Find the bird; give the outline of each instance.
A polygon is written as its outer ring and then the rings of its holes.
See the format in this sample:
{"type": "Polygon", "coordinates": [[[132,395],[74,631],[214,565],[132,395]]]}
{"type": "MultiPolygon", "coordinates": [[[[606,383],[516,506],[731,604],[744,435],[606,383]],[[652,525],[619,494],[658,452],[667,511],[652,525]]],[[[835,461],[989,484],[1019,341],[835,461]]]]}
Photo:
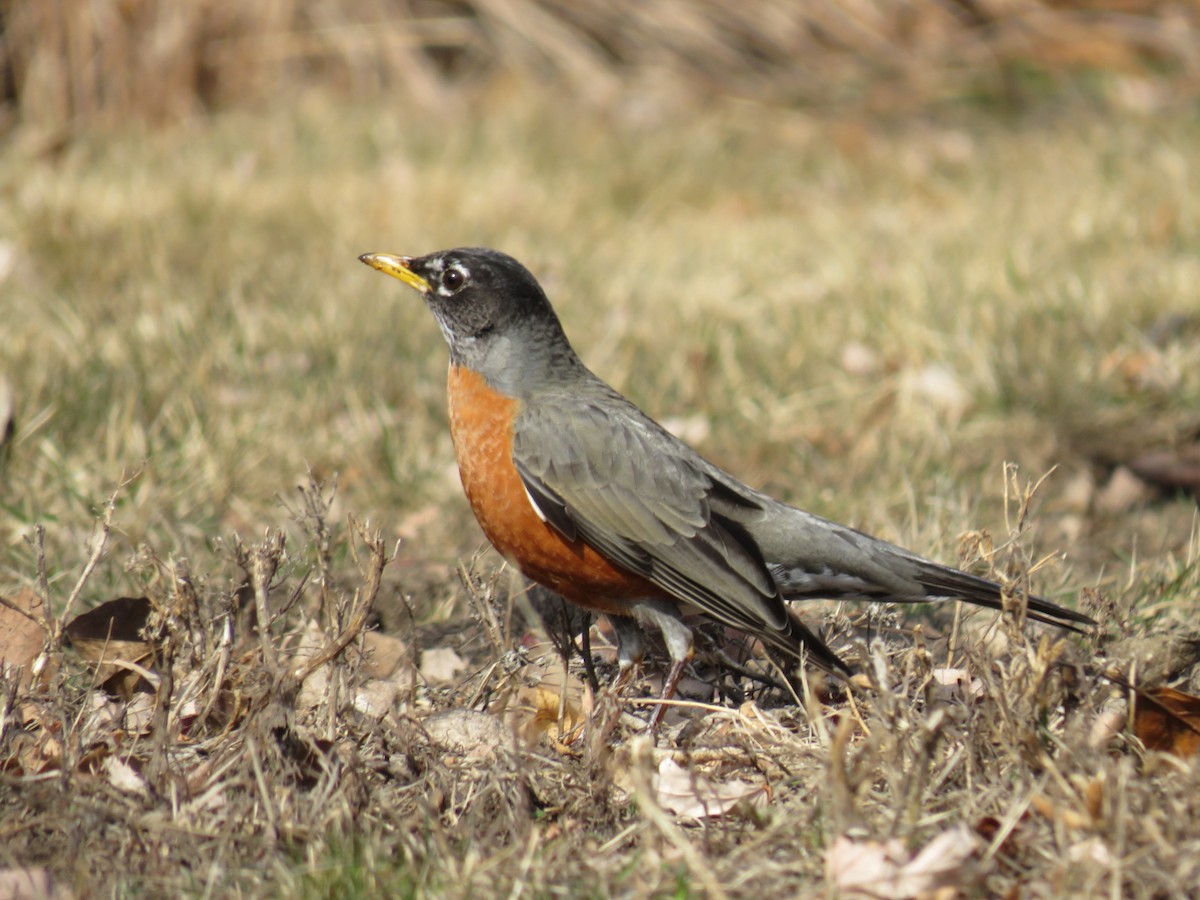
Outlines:
{"type": "MultiPolygon", "coordinates": [[[[899,546],[785,503],[749,486],[707,460],[587,368],[575,352],[546,293],[528,269],[509,255],[488,248],[464,247],[415,257],[367,252],[359,260],[417,290],[433,314],[449,348],[447,388],[451,436],[464,491],[485,536],[522,574],[579,606],[610,618],[618,643],[618,684],[644,657],[644,628],[661,632],[671,663],[661,697],[670,700],[694,651],[693,633],[683,616],[696,613],[754,637],[798,663],[807,662],[841,679],[853,670],[788,608],[790,600],[831,599],[902,603],[960,600],[995,610],[1004,608],[1000,584],[932,561],[899,546]]],[[[1091,617],[1035,596],[1027,597],[1027,618],[1075,631],[1096,624],[1091,617]]],[[[660,703],[649,719],[652,732],[660,723],[667,704],[660,703]]]]}

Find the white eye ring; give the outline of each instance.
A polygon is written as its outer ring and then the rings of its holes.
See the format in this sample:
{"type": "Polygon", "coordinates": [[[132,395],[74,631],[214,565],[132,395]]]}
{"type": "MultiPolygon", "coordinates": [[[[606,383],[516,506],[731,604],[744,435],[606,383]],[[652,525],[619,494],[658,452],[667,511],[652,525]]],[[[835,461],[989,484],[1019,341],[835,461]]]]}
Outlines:
{"type": "Polygon", "coordinates": [[[441,279],[442,293],[449,295],[456,293],[466,284],[469,279],[469,273],[457,266],[446,270],[441,279]]]}

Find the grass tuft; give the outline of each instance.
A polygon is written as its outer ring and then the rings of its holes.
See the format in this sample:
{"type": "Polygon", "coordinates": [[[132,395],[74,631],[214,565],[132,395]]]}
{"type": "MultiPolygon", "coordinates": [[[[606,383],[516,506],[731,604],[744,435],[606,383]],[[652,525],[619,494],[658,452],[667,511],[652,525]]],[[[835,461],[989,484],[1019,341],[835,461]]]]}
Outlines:
{"type": "Polygon", "coordinates": [[[1200,586],[1195,498],[1121,473],[1147,451],[1187,448],[1200,428],[1200,353],[1194,309],[1196,184],[1188,161],[1198,136],[1193,118],[1035,114],[1002,121],[970,112],[903,123],[826,119],[734,101],[646,125],[498,92],[448,118],[315,98],[290,111],[235,112],[176,131],[90,133],[51,158],[16,149],[0,157],[0,238],[13,264],[0,275],[0,384],[11,387],[11,435],[0,443],[0,596],[31,589],[63,620],[113,597],[149,597],[156,684],[125,697],[98,690],[90,665],[50,641],[39,684],[0,684],[0,866],[44,866],[78,893],[463,896],[813,893],[825,889],[825,858],[839,837],[919,848],[958,824],[980,841],[960,884],[980,894],[1187,895],[1197,882],[1196,767],[1144,749],[1127,729],[1099,727],[1154,678],[1196,691],[1191,609],[1200,586]],[[445,349],[419,300],[356,264],[362,251],[423,252],[458,244],[494,245],[519,257],[541,278],[587,364],[744,479],[816,512],[1097,612],[1101,635],[1071,640],[975,612],[814,607],[806,613],[854,646],[872,681],[851,706],[783,695],[766,671],[698,670],[721,694],[698,690],[660,748],[639,741],[631,709],[596,691],[521,614],[525,596],[484,543],[460,495],[444,414],[445,349]],[[770,803],[696,823],[663,811],[653,782],[665,757],[715,782],[767,785],[770,803]],[[461,662],[449,681],[422,673],[422,654],[437,649],[461,662]],[[394,673],[373,674],[380,635],[396,639],[394,673]],[[560,710],[593,723],[573,745],[557,727],[560,710]],[[445,738],[483,722],[504,726],[462,746],[445,738]],[[937,680],[948,667],[969,672],[967,697],[937,680]]]}

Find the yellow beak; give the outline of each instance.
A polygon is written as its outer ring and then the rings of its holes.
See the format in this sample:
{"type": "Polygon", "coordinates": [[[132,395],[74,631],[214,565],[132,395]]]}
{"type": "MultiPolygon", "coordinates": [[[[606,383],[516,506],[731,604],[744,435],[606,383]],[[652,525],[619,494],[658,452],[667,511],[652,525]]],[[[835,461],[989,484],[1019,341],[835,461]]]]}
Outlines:
{"type": "Polygon", "coordinates": [[[432,290],[430,284],[422,277],[411,270],[412,258],[385,253],[367,253],[358,257],[360,261],[379,271],[392,276],[407,284],[423,294],[428,294],[432,290]]]}

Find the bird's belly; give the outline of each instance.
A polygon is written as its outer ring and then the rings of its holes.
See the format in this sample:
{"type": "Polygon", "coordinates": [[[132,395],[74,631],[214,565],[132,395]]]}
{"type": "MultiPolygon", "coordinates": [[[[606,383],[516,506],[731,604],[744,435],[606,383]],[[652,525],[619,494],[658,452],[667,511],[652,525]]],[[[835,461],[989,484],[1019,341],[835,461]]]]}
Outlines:
{"type": "Polygon", "coordinates": [[[626,614],[630,600],[662,593],[643,579],[617,568],[582,540],[570,541],[540,518],[513,463],[513,424],[520,402],[493,390],[477,372],[451,364],[448,381],[450,427],[462,483],[470,505],[486,537],[499,552],[527,576],[575,602],[599,612],[626,614]]]}

